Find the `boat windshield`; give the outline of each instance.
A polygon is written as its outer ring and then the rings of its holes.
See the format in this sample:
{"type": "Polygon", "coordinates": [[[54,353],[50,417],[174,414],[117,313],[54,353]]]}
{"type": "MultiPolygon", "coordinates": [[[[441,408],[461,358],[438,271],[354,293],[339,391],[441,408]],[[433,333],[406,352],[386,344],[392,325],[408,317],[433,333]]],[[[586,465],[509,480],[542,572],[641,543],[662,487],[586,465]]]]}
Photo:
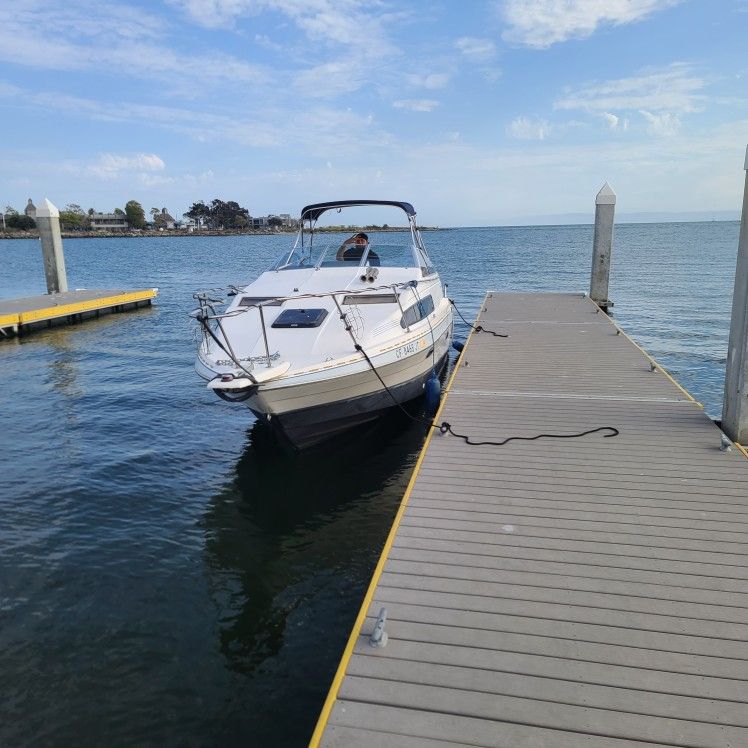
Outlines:
{"type": "Polygon", "coordinates": [[[273,268],[277,270],[296,269],[303,267],[312,267],[316,268],[370,266],[393,267],[402,268],[427,267],[431,264],[423,251],[413,245],[410,232],[404,233],[399,237],[391,235],[380,237],[371,237],[369,242],[364,246],[343,246],[342,242],[346,237],[314,244],[312,248],[306,245],[303,249],[297,245],[291,253],[285,253],[273,268]]]}

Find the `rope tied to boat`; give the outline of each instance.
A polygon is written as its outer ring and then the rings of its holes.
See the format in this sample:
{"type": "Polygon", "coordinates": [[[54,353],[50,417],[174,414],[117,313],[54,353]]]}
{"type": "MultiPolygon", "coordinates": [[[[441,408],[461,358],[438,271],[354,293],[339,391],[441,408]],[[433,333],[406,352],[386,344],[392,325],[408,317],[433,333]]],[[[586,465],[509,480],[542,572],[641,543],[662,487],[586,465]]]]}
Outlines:
{"type": "Polygon", "coordinates": [[[572,434],[557,434],[543,433],[532,436],[511,436],[499,441],[486,440],[482,441],[474,441],[469,436],[455,432],[449,422],[444,421],[440,424],[422,417],[411,414],[397,399],[384,380],[371,359],[362,346],[356,342],[353,347],[360,352],[393,402],[407,417],[415,422],[425,425],[430,429],[438,429],[442,435],[450,434],[455,437],[462,439],[468,446],[503,446],[512,441],[533,441],[544,438],[562,439],[579,438],[599,432],[608,431],[602,438],[609,438],[618,436],[621,432],[613,426],[603,426],[572,434]]]}
{"type": "Polygon", "coordinates": [[[474,325],[467,320],[460,311],[453,299],[449,298],[448,300],[464,323],[473,331],[479,333],[483,332],[499,338],[509,338],[510,334],[502,334],[485,328],[481,325],[474,325]]]}
{"type": "Polygon", "coordinates": [[[603,439],[618,436],[620,432],[617,428],[610,426],[604,426],[573,434],[548,434],[544,433],[533,436],[511,436],[499,441],[486,440],[482,441],[474,441],[468,436],[455,432],[449,422],[444,421],[437,427],[441,434],[450,434],[465,441],[465,443],[471,446],[502,446],[512,441],[534,441],[543,438],[552,438],[556,439],[571,438],[577,438],[599,432],[606,431],[612,432],[603,435],[603,439]]]}

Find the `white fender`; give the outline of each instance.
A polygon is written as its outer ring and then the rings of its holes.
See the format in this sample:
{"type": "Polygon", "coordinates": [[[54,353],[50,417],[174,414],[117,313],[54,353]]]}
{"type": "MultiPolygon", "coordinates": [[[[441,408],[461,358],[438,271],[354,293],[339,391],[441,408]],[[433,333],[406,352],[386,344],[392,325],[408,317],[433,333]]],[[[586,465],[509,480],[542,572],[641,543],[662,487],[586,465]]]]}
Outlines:
{"type": "Polygon", "coordinates": [[[211,380],[207,384],[207,388],[214,390],[223,390],[230,391],[246,389],[256,383],[262,383],[270,381],[279,377],[286,373],[290,368],[290,362],[283,362],[269,368],[260,364],[256,366],[252,371],[253,381],[247,377],[240,377],[224,380],[219,376],[211,380]]]}

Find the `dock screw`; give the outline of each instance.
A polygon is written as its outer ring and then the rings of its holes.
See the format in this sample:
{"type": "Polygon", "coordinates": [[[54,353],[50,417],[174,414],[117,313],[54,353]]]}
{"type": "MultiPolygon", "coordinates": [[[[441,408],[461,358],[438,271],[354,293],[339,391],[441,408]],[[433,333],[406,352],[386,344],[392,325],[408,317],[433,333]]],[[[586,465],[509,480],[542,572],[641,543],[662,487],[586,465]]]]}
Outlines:
{"type": "Polygon", "coordinates": [[[621,329],[616,329],[616,336],[619,336],[621,331],[619,330],[621,329]]]}
{"type": "Polygon", "coordinates": [[[656,364],[652,362],[651,364],[650,362],[650,372],[652,372],[653,373],[657,371],[657,367],[656,364]]]}
{"type": "Polygon", "coordinates": [[[388,636],[385,630],[385,626],[387,617],[387,609],[382,607],[369,640],[370,646],[378,648],[386,646],[388,640],[388,636]]]}
{"type": "Polygon", "coordinates": [[[723,433],[721,434],[720,447],[720,451],[725,452],[730,452],[732,443],[727,436],[723,433]]]}

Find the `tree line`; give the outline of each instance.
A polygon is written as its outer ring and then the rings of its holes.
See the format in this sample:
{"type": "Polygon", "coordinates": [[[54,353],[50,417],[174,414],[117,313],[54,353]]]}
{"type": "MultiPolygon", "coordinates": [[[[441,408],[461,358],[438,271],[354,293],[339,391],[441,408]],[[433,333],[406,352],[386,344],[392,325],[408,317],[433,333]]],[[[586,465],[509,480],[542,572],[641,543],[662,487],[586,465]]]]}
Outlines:
{"type": "MultiPolygon", "coordinates": [[[[183,216],[195,221],[199,226],[211,229],[237,229],[246,228],[250,223],[251,217],[248,210],[234,201],[225,201],[215,198],[208,205],[203,201],[195,202],[183,216]]],[[[281,225],[280,218],[277,225],[281,225]]]]}
{"type": "MultiPolygon", "coordinates": [[[[250,225],[251,217],[248,210],[234,201],[226,201],[216,198],[207,204],[203,201],[195,202],[182,216],[195,221],[200,227],[210,229],[242,229],[250,225]]],[[[66,231],[85,231],[91,229],[91,218],[97,213],[92,207],[85,212],[79,204],[69,203],[60,212],[60,227],[66,231]]],[[[149,226],[143,206],[137,200],[129,200],[123,209],[116,207],[112,213],[125,217],[130,229],[145,229],[149,226]]],[[[31,217],[19,212],[9,205],[5,207],[5,224],[9,229],[28,230],[35,228],[35,221],[31,217]]],[[[160,209],[153,207],[150,211],[152,225],[156,228],[164,228],[170,217],[165,208],[160,209]]],[[[281,226],[283,221],[274,217],[268,222],[270,226],[281,226]]]]}

